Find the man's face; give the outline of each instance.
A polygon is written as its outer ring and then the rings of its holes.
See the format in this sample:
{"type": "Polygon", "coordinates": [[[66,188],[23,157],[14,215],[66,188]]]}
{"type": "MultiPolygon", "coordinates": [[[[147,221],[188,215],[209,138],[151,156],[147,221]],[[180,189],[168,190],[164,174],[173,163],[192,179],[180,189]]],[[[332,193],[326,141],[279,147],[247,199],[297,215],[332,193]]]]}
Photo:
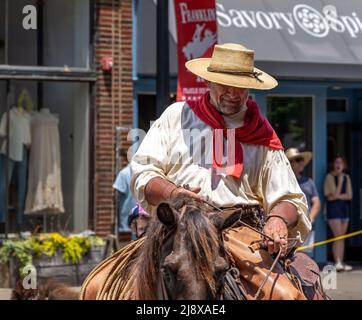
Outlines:
{"type": "Polygon", "coordinates": [[[245,88],[238,88],[219,84],[211,82],[207,82],[208,86],[210,90],[210,94],[211,104],[215,106],[215,107],[221,114],[226,115],[232,115],[240,111],[246,102],[248,98],[249,94],[249,89],[245,88]]]}
{"type": "Polygon", "coordinates": [[[303,172],[305,165],[303,157],[297,157],[291,160],[291,165],[293,170],[296,175],[300,175],[303,172]]]}

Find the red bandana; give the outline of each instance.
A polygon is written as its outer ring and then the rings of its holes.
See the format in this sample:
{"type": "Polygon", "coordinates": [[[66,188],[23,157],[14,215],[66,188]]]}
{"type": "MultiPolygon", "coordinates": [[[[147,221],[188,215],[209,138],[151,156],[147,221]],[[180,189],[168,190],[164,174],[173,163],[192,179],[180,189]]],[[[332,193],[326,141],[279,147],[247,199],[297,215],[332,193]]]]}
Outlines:
{"type": "MultiPolygon", "coordinates": [[[[232,165],[226,166],[226,174],[240,179],[243,169],[243,151],[240,143],[252,144],[265,146],[275,150],[284,149],[277,135],[268,121],[261,114],[255,101],[249,99],[246,104],[247,106],[247,110],[244,119],[244,126],[234,129],[235,135],[235,161],[227,162],[228,164],[232,163],[232,165]]],[[[227,128],[225,128],[224,118],[222,116],[210,102],[210,93],[208,92],[197,101],[191,101],[187,102],[193,111],[202,121],[213,129],[222,129],[220,130],[213,130],[213,166],[215,169],[222,168],[223,140],[227,135],[227,128]]],[[[229,145],[227,150],[230,150],[229,145]]]]}

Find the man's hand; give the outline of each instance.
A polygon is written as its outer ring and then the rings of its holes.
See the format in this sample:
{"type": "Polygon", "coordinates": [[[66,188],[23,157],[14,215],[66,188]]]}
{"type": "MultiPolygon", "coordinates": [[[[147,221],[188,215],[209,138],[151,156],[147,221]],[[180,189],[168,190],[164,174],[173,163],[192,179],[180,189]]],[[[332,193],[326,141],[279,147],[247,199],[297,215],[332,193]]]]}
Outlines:
{"type": "Polygon", "coordinates": [[[172,199],[176,198],[177,197],[184,196],[192,198],[196,200],[197,201],[201,202],[202,200],[201,196],[197,194],[201,191],[201,188],[199,187],[195,188],[191,188],[188,190],[182,187],[177,187],[171,192],[170,197],[172,199]]]}
{"type": "Polygon", "coordinates": [[[285,222],[281,219],[277,217],[270,217],[264,227],[264,233],[268,236],[275,240],[274,241],[266,240],[267,245],[269,254],[278,253],[280,246],[282,250],[282,255],[285,255],[287,251],[287,246],[288,228],[285,222]]]}
{"type": "Polygon", "coordinates": [[[195,188],[188,188],[188,189],[181,187],[177,187],[171,182],[167,180],[160,177],[155,177],[150,180],[147,184],[145,188],[145,197],[149,204],[156,206],[163,202],[166,202],[177,197],[184,196],[195,199],[197,201],[202,201],[201,195],[198,195],[201,189],[199,187],[195,188]]]}
{"type": "Polygon", "coordinates": [[[293,228],[297,225],[298,217],[297,211],[296,207],[292,204],[286,201],[282,201],[276,205],[269,214],[266,225],[264,227],[264,232],[267,236],[271,237],[274,241],[268,239],[266,242],[268,248],[268,252],[271,254],[278,252],[280,247],[282,251],[282,255],[286,255],[288,248],[287,238],[288,236],[288,228],[293,228]]]}

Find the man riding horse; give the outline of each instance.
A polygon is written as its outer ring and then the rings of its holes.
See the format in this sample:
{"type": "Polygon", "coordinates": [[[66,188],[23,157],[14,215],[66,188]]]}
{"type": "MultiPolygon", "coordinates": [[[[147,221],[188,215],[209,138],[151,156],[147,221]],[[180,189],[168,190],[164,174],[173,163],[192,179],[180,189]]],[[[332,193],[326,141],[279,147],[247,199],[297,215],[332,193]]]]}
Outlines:
{"type": "MultiPolygon", "coordinates": [[[[174,225],[177,221],[170,209],[168,213],[160,209],[164,203],[173,203],[182,198],[180,208],[174,206],[172,210],[180,209],[186,203],[193,203],[183,213],[178,231],[191,232],[189,228],[181,228],[188,223],[187,212],[196,212],[197,204],[206,205],[226,216],[228,212],[241,211],[239,227],[233,229],[234,233],[224,233],[223,243],[230,242],[226,246],[231,252],[233,267],[241,272],[252,265],[253,272],[268,260],[271,265],[276,254],[281,258],[291,251],[287,239],[303,240],[311,228],[306,199],[300,188],[278,137],[269,123],[262,115],[255,101],[249,99],[249,89],[271,89],[277,86],[277,81],[265,72],[254,67],[254,52],[238,44],[215,45],[212,58],[201,58],[186,62],[186,69],[205,80],[209,89],[199,101],[177,102],[169,106],[153,124],[142,142],[131,163],[132,172],[131,189],[136,199],[145,210],[156,215],[167,228],[164,233],[176,233],[174,225]],[[245,230],[240,223],[247,224],[255,232],[263,235],[264,254],[258,256],[261,260],[252,264],[252,258],[239,257],[236,251],[241,250],[242,242],[235,241],[245,230]]],[[[170,263],[173,254],[177,249],[174,244],[165,260],[170,263]]],[[[157,231],[150,231],[143,243],[148,243],[157,231]]],[[[186,239],[177,235],[178,246],[186,239]]],[[[144,251],[158,250],[154,244],[144,251]]],[[[97,297],[112,297],[98,292],[97,297]]],[[[301,297],[297,294],[286,297],[299,299],[301,297]]],[[[277,292],[279,285],[270,284],[271,291],[275,286],[277,292]]],[[[157,297],[170,296],[161,292],[157,297]]],[[[150,253],[144,252],[145,261],[150,253]]],[[[167,273],[163,279],[172,278],[167,273]]],[[[186,249],[191,246],[184,241],[186,249]]],[[[243,253],[249,254],[247,246],[243,253]]],[[[208,269],[217,270],[217,265],[208,269]]],[[[280,298],[271,294],[269,298],[280,298]]],[[[120,260],[128,259],[129,254],[120,260]]],[[[290,281],[286,277],[282,282],[290,281]]],[[[120,295],[124,298],[133,296],[120,295]]],[[[248,294],[243,292],[244,298],[248,294]]],[[[211,230],[208,226],[205,230],[211,230]]]]}
{"type": "Polygon", "coordinates": [[[284,253],[287,247],[287,236],[295,237],[299,230],[303,240],[311,228],[306,199],[299,186],[279,139],[269,123],[261,114],[255,102],[249,99],[249,89],[272,89],[277,85],[277,81],[266,73],[254,67],[254,52],[236,44],[215,45],[212,58],[202,58],[189,61],[185,64],[189,71],[206,80],[209,90],[198,102],[177,102],[168,107],[150,129],[134,157],[131,164],[133,174],[131,184],[134,195],[147,212],[151,212],[161,203],[169,200],[181,194],[199,200],[209,200],[217,207],[235,206],[241,204],[260,207],[264,212],[267,220],[263,231],[275,241],[268,241],[269,253],[277,252],[280,245],[284,253]],[[217,157],[216,148],[222,154],[223,139],[234,140],[236,144],[228,143],[227,153],[235,153],[235,159],[228,158],[226,168],[217,157]],[[214,133],[214,148],[206,148],[213,145],[212,140],[206,141],[206,147],[203,151],[202,137],[210,138],[210,128],[214,133]],[[198,129],[199,136],[193,135],[194,140],[187,139],[194,129],[198,129]],[[211,158],[212,165],[204,165],[202,160],[211,158]],[[234,137],[225,137],[225,129],[235,129],[227,131],[231,136],[234,130],[234,137]],[[199,159],[192,158],[194,154],[199,155],[199,159]],[[187,184],[191,190],[183,188],[187,184]],[[219,141],[221,146],[215,145],[219,141]]]}

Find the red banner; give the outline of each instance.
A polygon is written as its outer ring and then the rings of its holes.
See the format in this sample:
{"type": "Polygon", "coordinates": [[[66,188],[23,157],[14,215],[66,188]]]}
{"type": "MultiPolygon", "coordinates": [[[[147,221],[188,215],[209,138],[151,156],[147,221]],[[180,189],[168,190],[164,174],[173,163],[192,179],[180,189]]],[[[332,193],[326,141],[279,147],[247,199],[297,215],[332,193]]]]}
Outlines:
{"type": "Polygon", "coordinates": [[[216,17],[215,0],[205,0],[201,1],[189,0],[174,0],[175,11],[177,31],[178,55],[178,74],[177,97],[177,101],[188,100],[196,100],[208,90],[204,80],[188,71],[185,66],[186,61],[202,57],[211,57],[213,47],[217,40],[217,24],[216,17]]]}

